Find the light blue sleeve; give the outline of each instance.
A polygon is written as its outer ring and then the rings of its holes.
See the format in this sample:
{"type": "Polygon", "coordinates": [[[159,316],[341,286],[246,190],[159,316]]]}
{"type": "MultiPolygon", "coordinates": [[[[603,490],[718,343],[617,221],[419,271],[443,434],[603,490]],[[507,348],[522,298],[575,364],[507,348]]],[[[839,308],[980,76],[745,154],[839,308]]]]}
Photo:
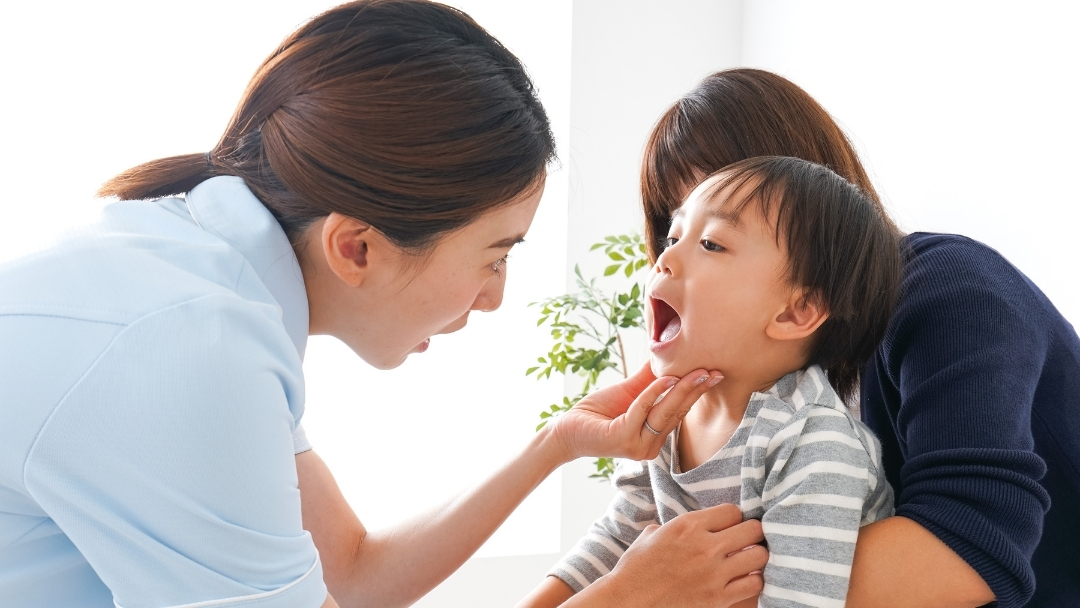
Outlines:
{"type": "Polygon", "coordinates": [[[303,384],[297,354],[271,307],[252,304],[234,296],[206,296],[145,316],[122,331],[54,410],[30,451],[24,471],[25,487],[86,558],[122,608],[199,605],[313,608],[323,605],[327,593],[318,556],[310,535],[303,530],[293,448],[293,432],[303,401],[303,384]]]}

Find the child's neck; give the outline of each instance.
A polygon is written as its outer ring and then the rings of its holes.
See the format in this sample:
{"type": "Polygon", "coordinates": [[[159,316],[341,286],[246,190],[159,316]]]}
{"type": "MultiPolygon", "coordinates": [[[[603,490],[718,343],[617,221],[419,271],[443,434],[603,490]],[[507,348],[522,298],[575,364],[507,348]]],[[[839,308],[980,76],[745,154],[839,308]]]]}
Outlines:
{"type": "Polygon", "coordinates": [[[726,378],[722,382],[699,398],[684,419],[678,437],[679,470],[685,472],[705,462],[727,444],[743,419],[752,394],[767,390],[780,379],[744,379],[726,378]]]}

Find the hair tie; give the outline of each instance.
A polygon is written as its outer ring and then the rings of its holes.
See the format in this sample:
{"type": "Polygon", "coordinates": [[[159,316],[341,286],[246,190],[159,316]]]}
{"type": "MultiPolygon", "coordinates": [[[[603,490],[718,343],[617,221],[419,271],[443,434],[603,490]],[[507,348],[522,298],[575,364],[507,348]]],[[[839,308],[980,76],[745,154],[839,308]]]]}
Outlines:
{"type": "Polygon", "coordinates": [[[205,155],[206,164],[208,168],[213,168],[212,158],[211,156],[211,152],[206,152],[205,155]]]}

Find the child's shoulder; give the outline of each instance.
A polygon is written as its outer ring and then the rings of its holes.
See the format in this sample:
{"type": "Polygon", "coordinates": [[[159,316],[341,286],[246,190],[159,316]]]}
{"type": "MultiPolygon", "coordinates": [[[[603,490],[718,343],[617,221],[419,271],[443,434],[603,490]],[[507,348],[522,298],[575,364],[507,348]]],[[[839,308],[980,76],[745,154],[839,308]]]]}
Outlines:
{"type": "Polygon", "coordinates": [[[767,438],[767,456],[773,456],[775,452],[790,453],[797,448],[819,443],[826,444],[818,447],[829,448],[829,444],[838,444],[860,451],[876,465],[880,448],[871,431],[854,416],[832,388],[824,371],[817,364],[787,375],[768,390],[755,396],[758,406],[752,411],[756,418],[751,435],[758,435],[758,443],[767,438]]]}

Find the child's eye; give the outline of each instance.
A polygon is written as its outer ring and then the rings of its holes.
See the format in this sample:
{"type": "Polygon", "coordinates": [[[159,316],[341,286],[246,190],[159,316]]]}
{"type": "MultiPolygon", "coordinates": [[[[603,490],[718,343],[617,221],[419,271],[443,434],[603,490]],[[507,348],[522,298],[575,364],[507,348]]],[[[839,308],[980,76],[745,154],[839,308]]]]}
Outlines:
{"type": "Polygon", "coordinates": [[[668,237],[662,240],[661,246],[661,250],[665,250],[671,247],[677,243],[679,239],[675,237],[668,237]]]}
{"type": "Polygon", "coordinates": [[[711,241],[707,239],[702,239],[701,242],[702,247],[707,251],[714,252],[721,252],[726,251],[724,247],[711,241]]]}

